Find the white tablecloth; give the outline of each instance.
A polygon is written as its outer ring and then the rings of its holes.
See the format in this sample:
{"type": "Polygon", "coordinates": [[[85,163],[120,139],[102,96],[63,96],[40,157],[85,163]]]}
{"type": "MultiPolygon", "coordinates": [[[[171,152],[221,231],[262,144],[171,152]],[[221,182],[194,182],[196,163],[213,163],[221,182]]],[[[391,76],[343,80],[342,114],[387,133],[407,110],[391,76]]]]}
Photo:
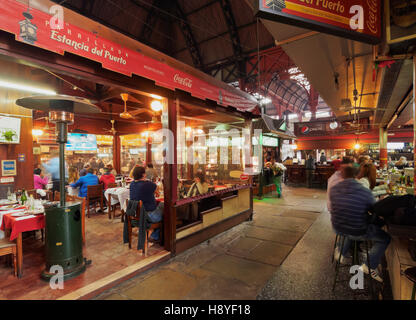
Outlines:
{"type": "Polygon", "coordinates": [[[105,191],[105,196],[108,201],[108,196],[110,193],[114,195],[116,195],[116,197],[112,196],[111,199],[111,205],[113,205],[119,203],[122,210],[126,211],[126,200],[129,199],[130,195],[130,190],[127,188],[120,187],[116,188],[110,188],[105,191]]]}

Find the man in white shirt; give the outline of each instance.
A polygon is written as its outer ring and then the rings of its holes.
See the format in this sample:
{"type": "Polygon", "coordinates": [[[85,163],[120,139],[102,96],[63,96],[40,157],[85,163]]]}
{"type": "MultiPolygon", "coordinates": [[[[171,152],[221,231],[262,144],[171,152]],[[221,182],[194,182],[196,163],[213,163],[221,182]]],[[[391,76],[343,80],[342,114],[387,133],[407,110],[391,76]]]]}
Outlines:
{"type": "MultiPolygon", "coordinates": [[[[353,160],[351,157],[343,157],[341,164],[338,170],[328,179],[327,188],[327,192],[328,196],[332,187],[343,180],[341,173],[342,168],[346,166],[352,166],[353,160]]],[[[329,196],[327,198],[327,207],[329,212],[331,212],[331,202],[329,196]]]]}

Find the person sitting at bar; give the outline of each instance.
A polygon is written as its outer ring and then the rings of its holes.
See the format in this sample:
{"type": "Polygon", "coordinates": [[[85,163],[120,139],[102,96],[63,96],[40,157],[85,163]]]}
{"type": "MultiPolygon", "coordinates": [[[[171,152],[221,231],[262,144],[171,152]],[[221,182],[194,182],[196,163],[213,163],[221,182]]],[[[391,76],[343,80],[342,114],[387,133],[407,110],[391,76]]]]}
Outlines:
{"type": "Polygon", "coordinates": [[[108,184],[113,183],[115,183],[115,177],[111,172],[110,168],[109,167],[105,167],[104,170],[104,174],[100,177],[99,182],[103,184],[103,187],[104,191],[108,189],[108,184]]]}
{"type": "Polygon", "coordinates": [[[360,170],[356,178],[359,183],[363,186],[368,189],[373,190],[376,184],[376,170],[373,170],[372,167],[376,168],[373,164],[369,163],[364,163],[360,166],[360,170]]]}
{"type": "Polygon", "coordinates": [[[203,194],[207,193],[209,189],[209,187],[208,183],[206,183],[204,174],[201,172],[197,172],[194,178],[194,182],[191,186],[188,192],[186,197],[192,197],[203,194]]]}
{"type": "Polygon", "coordinates": [[[369,252],[369,267],[365,262],[360,266],[360,270],[366,274],[370,273],[372,278],[380,282],[384,282],[377,269],[381,259],[391,240],[390,235],[374,224],[368,224],[369,218],[368,212],[374,204],[375,200],[370,190],[365,188],[354,178],[355,172],[354,168],[349,166],[344,166],[341,171],[343,180],[330,189],[329,196],[331,203],[331,221],[334,231],[339,235],[345,236],[344,244],[343,248],[336,247],[334,258],[338,260],[341,254],[341,263],[345,263],[348,258],[347,254],[351,246],[351,240],[357,240],[362,241],[369,240],[374,243],[369,252]]]}
{"type": "Polygon", "coordinates": [[[333,161],[332,159],[331,165],[332,164],[335,170],[339,170],[342,160],[341,162],[341,157],[340,156],[336,157],[333,161]]]}
{"type": "MultiPolygon", "coordinates": [[[[145,168],[140,166],[136,166],[133,171],[133,175],[134,181],[130,185],[130,200],[142,201],[144,208],[147,212],[148,218],[151,223],[155,223],[160,222],[163,218],[163,211],[164,207],[162,201],[158,204],[155,198],[156,184],[146,178],[145,168]]],[[[160,229],[155,229],[151,235],[149,240],[154,241],[159,241],[160,237],[160,229]]]]}
{"type": "Polygon", "coordinates": [[[87,173],[85,176],[81,176],[78,180],[78,181],[69,185],[73,188],[78,188],[79,186],[79,192],[78,196],[80,197],[84,197],[84,199],[87,195],[88,187],[90,185],[98,185],[99,181],[97,176],[93,174],[94,170],[93,168],[88,168],[87,173]]]}
{"type": "MultiPolygon", "coordinates": [[[[341,173],[342,168],[348,166],[353,166],[353,159],[350,157],[343,157],[341,164],[337,171],[333,174],[331,176],[328,180],[327,187],[327,194],[329,194],[331,189],[337,184],[343,180],[341,173]]],[[[331,201],[329,197],[327,199],[327,207],[329,212],[331,212],[331,201]]]]}
{"type": "Polygon", "coordinates": [[[324,152],[322,152],[320,158],[320,163],[323,164],[328,161],[327,160],[327,159],[324,152]]]}
{"type": "Polygon", "coordinates": [[[402,156],[395,164],[395,166],[396,168],[402,170],[400,169],[404,169],[407,165],[407,161],[406,157],[402,156]]]}

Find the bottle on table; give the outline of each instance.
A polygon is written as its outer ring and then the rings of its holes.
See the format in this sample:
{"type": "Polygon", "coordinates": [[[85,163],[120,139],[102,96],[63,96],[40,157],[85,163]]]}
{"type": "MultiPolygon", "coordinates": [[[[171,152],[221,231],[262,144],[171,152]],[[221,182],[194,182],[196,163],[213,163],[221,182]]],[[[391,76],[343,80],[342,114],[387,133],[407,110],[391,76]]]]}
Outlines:
{"type": "Polygon", "coordinates": [[[20,197],[21,203],[23,206],[27,200],[28,200],[25,189],[23,189],[22,192],[21,199],[20,197]]]}
{"type": "Polygon", "coordinates": [[[12,201],[12,194],[10,190],[10,188],[9,186],[7,193],[7,199],[11,201],[12,201]]]}

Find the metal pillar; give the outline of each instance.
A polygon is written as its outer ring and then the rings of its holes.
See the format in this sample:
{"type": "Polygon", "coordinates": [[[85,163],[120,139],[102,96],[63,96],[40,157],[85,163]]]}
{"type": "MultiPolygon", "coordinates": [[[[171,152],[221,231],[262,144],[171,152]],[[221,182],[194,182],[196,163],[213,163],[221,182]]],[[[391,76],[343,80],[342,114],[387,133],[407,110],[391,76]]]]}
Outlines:
{"type": "MultiPolygon", "coordinates": [[[[416,96],[416,56],[413,56],[413,127],[414,135],[413,142],[414,162],[416,159],[416,104],[415,100],[416,96]]],[[[416,165],[414,165],[414,188],[416,192],[416,165]]]]}
{"type": "Polygon", "coordinates": [[[379,130],[379,142],[380,162],[380,168],[382,169],[386,167],[387,167],[388,156],[387,151],[387,129],[381,127],[379,130]]]}

